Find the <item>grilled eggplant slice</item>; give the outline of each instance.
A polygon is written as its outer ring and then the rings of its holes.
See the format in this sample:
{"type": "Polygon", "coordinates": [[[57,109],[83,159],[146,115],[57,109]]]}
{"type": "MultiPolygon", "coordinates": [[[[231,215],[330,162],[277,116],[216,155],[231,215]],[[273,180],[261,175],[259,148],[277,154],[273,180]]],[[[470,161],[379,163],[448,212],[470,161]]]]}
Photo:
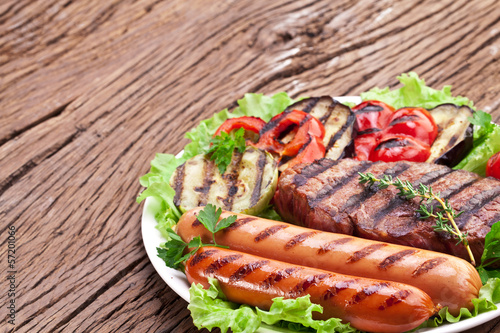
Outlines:
{"type": "Polygon", "coordinates": [[[428,110],[432,116],[438,128],[438,134],[431,148],[431,154],[426,162],[441,164],[451,167],[455,166],[458,162],[462,160],[471,148],[473,140],[473,127],[468,118],[473,116],[473,110],[466,106],[459,106],[452,104],[441,104],[430,110],[428,110]]]}
{"type": "Polygon", "coordinates": [[[354,136],[356,132],[354,128],[356,121],[355,115],[349,107],[335,100],[329,96],[306,98],[291,105],[284,111],[299,110],[309,113],[321,121],[325,128],[324,144],[326,149],[325,157],[335,160],[346,157],[352,157],[354,152],[354,136]]]}
{"type": "Polygon", "coordinates": [[[248,146],[243,153],[234,152],[231,163],[224,174],[220,174],[216,164],[206,155],[198,155],[188,160],[176,169],[170,180],[170,184],[175,191],[174,204],[183,212],[199,206],[203,206],[210,203],[227,210],[253,215],[257,214],[265,208],[273,196],[277,185],[278,175],[277,163],[270,153],[248,146]]]}

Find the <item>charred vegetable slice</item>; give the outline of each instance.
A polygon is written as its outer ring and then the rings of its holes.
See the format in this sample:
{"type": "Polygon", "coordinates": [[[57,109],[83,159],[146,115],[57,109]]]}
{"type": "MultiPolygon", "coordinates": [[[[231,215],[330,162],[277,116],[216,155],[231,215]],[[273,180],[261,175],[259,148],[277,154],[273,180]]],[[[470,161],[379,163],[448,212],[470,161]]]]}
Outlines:
{"type": "Polygon", "coordinates": [[[183,212],[199,206],[203,206],[210,203],[227,210],[249,214],[257,214],[266,207],[274,194],[276,188],[278,177],[277,163],[269,153],[252,147],[247,147],[244,153],[234,152],[230,164],[222,175],[213,161],[211,161],[208,155],[198,155],[188,160],[176,169],[170,180],[170,184],[175,191],[174,203],[183,212]]]}
{"type": "Polygon", "coordinates": [[[300,110],[309,113],[321,121],[325,128],[325,136],[323,142],[326,149],[325,157],[336,160],[345,157],[351,157],[354,150],[354,144],[353,137],[355,132],[354,127],[356,121],[356,117],[349,107],[340,103],[329,96],[306,98],[291,105],[284,111],[291,110],[300,110]]]}
{"type": "Polygon", "coordinates": [[[433,117],[438,129],[438,134],[431,148],[431,154],[426,162],[442,164],[452,167],[465,157],[472,146],[473,136],[473,128],[468,118],[473,116],[473,111],[467,106],[459,106],[452,104],[441,104],[428,111],[433,117]]]}

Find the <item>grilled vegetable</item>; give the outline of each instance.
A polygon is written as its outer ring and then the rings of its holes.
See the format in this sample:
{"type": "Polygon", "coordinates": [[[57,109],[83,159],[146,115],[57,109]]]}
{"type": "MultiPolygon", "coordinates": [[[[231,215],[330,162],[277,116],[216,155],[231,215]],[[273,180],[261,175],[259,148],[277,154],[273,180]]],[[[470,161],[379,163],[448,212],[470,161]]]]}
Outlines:
{"type": "Polygon", "coordinates": [[[266,207],[273,195],[277,184],[278,174],[277,163],[269,153],[252,147],[247,147],[244,153],[234,152],[231,162],[224,173],[220,174],[214,162],[210,160],[209,155],[198,155],[188,160],[177,168],[170,179],[170,184],[175,191],[174,203],[183,212],[193,208],[211,203],[219,207],[237,212],[244,212],[248,214],[257,214],[266,207]]]}
{"type": "Polygon", "coordinates": [[[452,167],[464,158],[471,148],[473,140],[473,127],[467,118],[473,116],[473,111],[467,106],[459,106],[452,104],[441,104],[430,110],[429,111],[433,118],[438,128],[438,134],[434,142],[431,147],[431,154],[426,162],[436,163],[445,165],[452,167]]]}
{"type": "Polygon", "coordinates": [[[323,308],[323,313],[315,316],[319,319],[339,318],[358,329],[374,332],[403,332],[415,328],[435,313],[436,308],[429,296],[420,289],[401,283],[350,276],[302,266],[294,265],[230,250],[211,247],[202,247],[186,262],[186,275],[189,283],[200,283],[207,289],[209,285],[208,278],[212,277],[218,280],[222,291],[229,301],[255,306],[266,310],[270,308],[273,299],[277,297],[296,298],[309,294],[312,303],[320,304],[323,308]]]}
{"type": "Polygon", "coordinates": [[[495,178],[500,179],[500,152],[499,152],[495,154],[488,160],[486,168],[486,176],[495,178]]]}
{"type": "Polygon", "coordinates": [[[285,111],[296,110],[300,110],[310,114],[319,120],[325,126],[325,135],[323,141],[326,150],[325,157],[336,160],[345,157],[352,157],[354,150],[354,143],[353,138],[356,131],[354,130],[356,119],[353,113],[349,107],[340,103],[329,96],[307,98],[288,106],[285,111]]]}

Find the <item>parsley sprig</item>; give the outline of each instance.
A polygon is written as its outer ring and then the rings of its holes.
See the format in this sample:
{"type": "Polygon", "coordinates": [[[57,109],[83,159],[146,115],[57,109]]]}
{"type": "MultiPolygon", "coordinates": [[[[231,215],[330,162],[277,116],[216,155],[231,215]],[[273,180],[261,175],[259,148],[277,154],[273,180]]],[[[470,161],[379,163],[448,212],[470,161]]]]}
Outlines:
{"type": "Polygon", "coordinates": [[[420,205],[416,212],[419,213],[421,219],[426,219],[432,217],[436,219],[436,223],[433,227],[436,232],[445,232],[451,234],[457,241],[457,245],[461,243],[464,245],[470,257],[471,263],[475,266],[475,260],[469,245],[467,238],[467,233],[463,233],[458,227],[454,220],[464,212],[456,212],[451,206],[447,199],[442,199],[439,193],[435,193],[432,188],[421,183],[416,189],[408,180],[403,181],[397,177],[394,179],[389,175],[383,175],[380,179],[375,177],[372,173],[363,173],[359,172],[359,181],[361,184],[368,183],[369,187],[375,184],[380,189],[384,189],[390,186],[396,187],[399,191],[397,195],[406,200],[410,200],[417,197],[420,198],[420,205]],[[439,204],[436,206],[431,204],[435,201],[439,204]]]}
{"type": "Polygon", "coordinates": [[[244,152],[246,145],[245,137],[245,132],[244,128],[240,128],[239,130],[233,131],[229,134],[225,132],[221,132],[218,136],[215,137],[210,140],[210,147],[207,154],[211,154],[210,159],[215,161],[220,173],[222,174],[226,171],[227,167],[231,162],[233,153],[235,149],[242,153],[244,152]]]}
{"type": "Polygon", "coordinates": [[[167,229],[167,233],[170,239],[161,246],[157,248],[158,256],[165,262],[168,267],[176,269],[182,268],[182,263],[188,259],[192,255],[200,248],[204,246],[210,246],[223,248],[227,248],[229,247],[217,244],[215,240],[215,233],[229,226],[235,222],[237,218],[237,215],[232,215],[223,219],[219,220],[222,210],[211,204],[208,204],[205,208],[198,213],[197,217],[200,222],[204,225],[206,229],[212,233],[213,240],[213,244],[207,244],[203,243],[200,236],[195,237],[188,243],[184,242],[180,236],[176,234],[174,230],[170,228],[167,229]],[[189,253],[183,254],[186,248],[192,249],[189,253]]]}

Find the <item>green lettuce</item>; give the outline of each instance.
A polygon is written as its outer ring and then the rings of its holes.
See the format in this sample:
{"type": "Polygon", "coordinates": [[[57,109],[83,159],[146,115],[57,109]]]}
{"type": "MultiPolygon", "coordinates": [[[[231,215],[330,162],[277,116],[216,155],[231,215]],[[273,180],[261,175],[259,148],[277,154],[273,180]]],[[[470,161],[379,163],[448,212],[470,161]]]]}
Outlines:
{"type": "Polygon", "coordinates": [[[340,319],[334,318],[326,320],[315,320],[311,317],[313,312],[323,312],[322,306],[311,303],[309,295],[295,299],[275,298],[269,311],[229,302],[221,291],[217,280],[209,278],[210,287],[205,290],[201,284],[193,284],[190,288],[190,302],[188,306],[195,325],[198,329],[205,328],[210,330],[218,326],[223,333],[227,332],[230,327],[233,333],[241,332],[248,333],[254,332],[264,324],[285,328],[290,332],[300,332],[309,331],[321,333],[350,333],[358,331],[347,324],[342,324],[340,319]]]}
{"type": "Polygon", "coordinates": [[[428,109],[433,108],[440,104],[446,103],[450,103],[458,105],[466,105],[473,108],[473,102],[466,97],[458,96],[452,96],[451,91],[451,86],[448,85],[439,90],[426,86],[424,79],[420,79],[418,75],[414,72],[400,74],[397,78],[403,86],[398,89],[390,90],[389,87],[382,89],[376,87],[366,92],[361,93],[362,100],[378,100],[386,103],[397,109],[404,107],[422,107],[428,109]]]}
{"type": "Polygon", "coordinates": [[[486,165],[489,158],[500,150],[500,126],[491,122],[491,115],[482,111],[476,111],[473,117],[470,121],[474,126],[474,136],[473,147],[469,153],[459,164],[455,166],[455,169],[462,169],[474,172],[482,176],[485,176],[486,165]]]}
{"type": "MultiPolygon", "coordinates": [[[[207,153],[209,146],[209,142],[216,130],[226,119],[235,117],[246,116],[257,116],[267,121],[290,105],[295,102],[284,91],[271,96],[266,96],[262,94],[247,93],[242,99],[238,100],[238,106],[231,113],[226,109],[214,114],[211,118],[201,121],[199,125],[186,134],[186,138],[192,140],[184,148],[183,154],[179,157],[169,154],[157,154],[151,163],[151,167],[150,172],[140,178],[140,184],[146,188],[136,199],[139,203],[148,197],[155,197],[160,203],[160,207],[156,213],[155,217],[158,222],[157,228],[167,240],[169,235],[166,230],[174,225],[179,220],[181,213],[176,207],[173,202],[175,192],[169,184],[170,178],[176,168],[190,158],[197,155],[207,153]]],[[[272,209],[268,209],[262,213],[265,216],[278,216],[272,209]]]]}

